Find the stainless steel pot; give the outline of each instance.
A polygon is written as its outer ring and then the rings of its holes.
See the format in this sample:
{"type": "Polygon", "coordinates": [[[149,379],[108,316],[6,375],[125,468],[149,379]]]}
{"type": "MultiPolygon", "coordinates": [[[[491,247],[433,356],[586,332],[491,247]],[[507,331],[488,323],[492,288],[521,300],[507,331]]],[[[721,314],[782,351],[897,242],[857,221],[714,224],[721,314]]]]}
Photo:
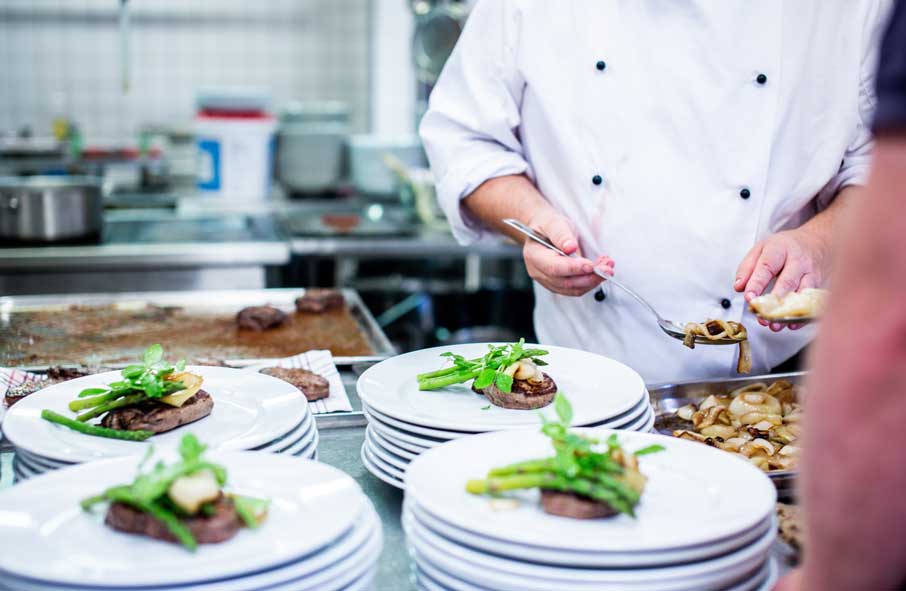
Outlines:
{"type": "Polygon", "coordinates": [[[95,238],[100,236],[103,223],[102,182],[99,177],[59,176],[36,176],[32,177],[0,177],[0,240],[19,242],[53,242],[95,238]]]}

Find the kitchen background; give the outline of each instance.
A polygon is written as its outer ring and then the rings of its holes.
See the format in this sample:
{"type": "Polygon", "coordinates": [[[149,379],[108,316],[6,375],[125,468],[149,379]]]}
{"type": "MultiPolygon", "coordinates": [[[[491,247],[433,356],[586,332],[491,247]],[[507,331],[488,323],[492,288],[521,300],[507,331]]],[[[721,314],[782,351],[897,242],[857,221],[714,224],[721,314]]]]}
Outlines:
{"type": "Polygon", "coordinates": [[[22,186],[0,186],[0,294],[15,294],[333,285],[356,288],[401,350],[443,342],[531,337],[531,294],[517,247],[500,241],[469,248],[456,245],[434,203],[432,180],[415,131],[432,84],[468,13],[468,4],[449,0],[0,0],[0,173],[40,194],[42,178],[78,185],[83,175],[95,182],[103,209],[94,228],[89,213],[72,214],[73,203],[61,197],[39,213],[25,211],[22,186]]]}

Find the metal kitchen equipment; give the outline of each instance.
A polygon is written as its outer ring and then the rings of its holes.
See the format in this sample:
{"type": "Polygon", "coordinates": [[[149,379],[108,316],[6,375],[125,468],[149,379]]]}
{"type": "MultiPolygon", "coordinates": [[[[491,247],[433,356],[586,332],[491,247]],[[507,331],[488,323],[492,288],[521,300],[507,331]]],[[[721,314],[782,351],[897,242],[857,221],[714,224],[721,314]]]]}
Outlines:
{"type": "MultiPolygon", "coordinates": [[[[612,277],[594,268],[595,273],[608,282],[613,284],[628,293],[656,317],[659,327],[668,335],[679,340],[684,340],[686,337],[683,325],[671,320],[664,319],[647,301],[634,291],[612,277]]],[[[532,240],[565,257],[571,257],[552,244],[546,236],[514,219],[506,218],[503,222],[532,240]]],[[[709,345],[738,345],[740,341],[727,338],[710,340],[704,337],[696,336],[695,343],[709,345]]]]}
{"type": "Polygon", "coordinates": [[[343,159],[345,143],[351,131],[349,106],[342,102],[292,102],[281,113],[277,132],[276,177],[289,194],[317,194],[336,190],[343,176],[343,159]]]}
{"type": "Polygon", "coordinates": [[[0,240],[11,242],[42,243],[82,240],[99,239],[103,224],[102,181],[100,177],[64,176],[35,176],[31,177],[0,177],[0,240]]]}
{"type": "Polygon", "coordinates": [[[158,337],[175,357],[183,357],[190,361],[213,360],[236,367],[260,364],[274,358],[286,357],[313,349],[331,349],[337,364],[368,363],[395,354],[395,350],[355,291],[342,289],[346,309],[298,318],[298,325],[284,331],[238,334],[233,318],[245,306],[272,305],[292,314],[295,298],[304,294],[304,288],[288,289],[234,290],[208,290],[173,292],[110,293],[0,297],[0,367],[13,366],[41,370],[54,365],[119,366],[138,356],[151,340],[158,337]]]}
{"type": "MultiPolygon", "coordinates": [[[[780,380],[785,380],[795,384],[802,384],[807,376],[807,372],[793,372],[788,373],[752,376],[705,381],[687,381],[649,385],[648,389],[652,406],[655,412],[655,430],[663,434],[671,435],[676,426],[677,420],[675,416],[676,410],[690,403],[699,403],[711,395],[725,395],[738,388],[760,382],[770,383],[780,380]]],[[[778,495],[782,501],[794,497],[794,487],[798,474],[798,469],[788,471],[772,471],[766,473],[778,490],[778,495]]]]}

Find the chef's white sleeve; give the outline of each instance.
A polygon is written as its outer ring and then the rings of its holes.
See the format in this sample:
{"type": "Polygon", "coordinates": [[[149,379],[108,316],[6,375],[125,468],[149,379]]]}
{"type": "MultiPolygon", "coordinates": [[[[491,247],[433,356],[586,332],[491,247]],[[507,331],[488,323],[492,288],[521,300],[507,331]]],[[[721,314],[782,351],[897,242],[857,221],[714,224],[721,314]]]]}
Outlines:
{"type": "Polygon", "coordinates": [[[519,72],[517,60],[520,39],[521,13],[507,0],[480,0],[472,10],[461,36],[430,97],[429,108],[420,125],[420,132],[437,184],[438,200],[449,221],[455,237],[462,244],[475,243],[486,233],[486,228],[462,207],[461,201],[489,179],[530,172],[517,131],[521,122],[521,103],[525,83],[519,72]]]}
{"type": "Polygon", "coordinates": [[[866,20],[861,68],[857,121],[851,141],[844,154],[840,168],[837,173],[818,194],[818,210],[826,208],[843,188],[852,185],[866,185],[871,163],[871,153],[873,146],[873,139],[871,128],[876,106],[875,82],[880,43],[891,7],[889,0],[876,0],[866,20]]]}

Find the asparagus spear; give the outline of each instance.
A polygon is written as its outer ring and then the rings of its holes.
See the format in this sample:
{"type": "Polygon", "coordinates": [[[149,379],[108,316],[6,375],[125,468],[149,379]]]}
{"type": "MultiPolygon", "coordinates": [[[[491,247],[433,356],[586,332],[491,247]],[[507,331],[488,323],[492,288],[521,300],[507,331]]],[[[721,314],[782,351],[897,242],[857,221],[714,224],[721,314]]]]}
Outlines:
{"type": "Polygon", "coordinates": [[[598,501],[604,502],[619,511],[634,517],[633,502],[623,496],[619,491],[584,478],[566,478],[554,472],[539,472],[501,477],[494,477],[483,480],[471,480],[467,482],[466,490],[471,493],[476,494],[499,493],[511,490],[539,488],[576,493],[598,501]]]}
{"type": "Polygon", "coordinates": [[[125,431],[118,430],[95,426],[66,417],[48,409],[44,409],[41,413],[41,417],[49,422],[56,423],[87,435],[126,440],[133,441],[143,441],[154,435],[154,432],[145,430],[125,431]]]}
{"type": "Polygon", "coordinates": [[[111,391],[102,395],[89,397],[90,398],[79,398],[70,402],[69,405],[69,409],[74,412],[98,406],[99,405],[116,399],[126,395],[129,392],[121,391],[111,391]]]}

